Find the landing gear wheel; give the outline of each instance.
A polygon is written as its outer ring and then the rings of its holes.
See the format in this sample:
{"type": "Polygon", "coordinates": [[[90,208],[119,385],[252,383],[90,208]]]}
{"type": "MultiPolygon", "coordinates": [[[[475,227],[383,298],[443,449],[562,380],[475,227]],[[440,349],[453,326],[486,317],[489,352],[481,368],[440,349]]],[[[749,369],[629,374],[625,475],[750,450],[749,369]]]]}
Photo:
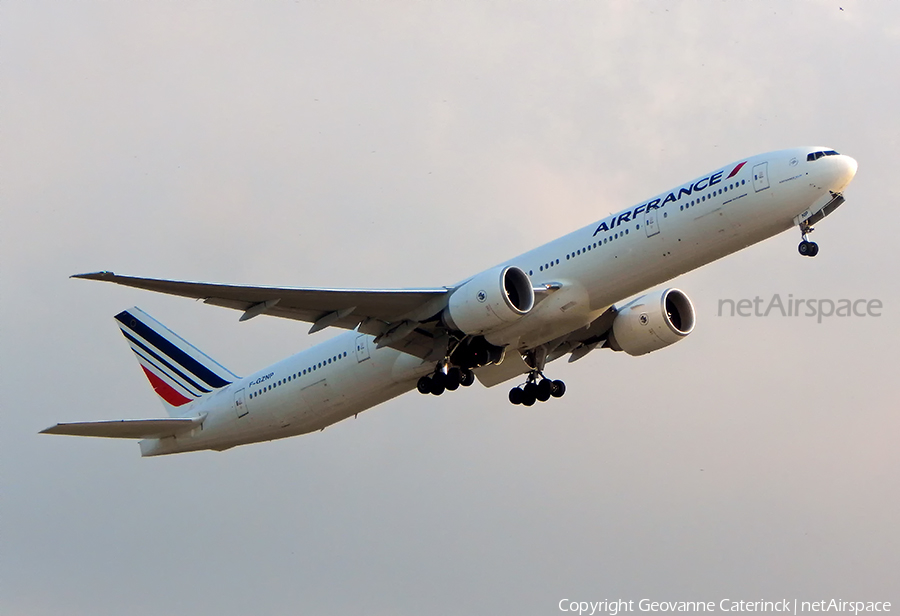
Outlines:
{"type": "Polygon", "coordinates": [[[456,367],[452,367],[447,373],[445,377],[445,386],[448,391],[454,391],[459,388],[461,381],[461,376],[460,369],[456,367]]]}
{"type": "Polygon", "coordinates": [[[431,383],[431,388],[430,393],[436,396],[439,396],[444,393],[445,389],[446,389],[444,383],[433,379],[431,383]]]}
{"type": "Polygon", "coordinates": [[[565,394],[566,388],[565,383],[560,380],[556,380],[552,382],[552,388],[551,395],[556,398],[560,398],[565,394]]]}
{"type": "Polygon", "coordinates": [[[817,244],[809,240],[810,235],[814,229],[806,221],[800,224],[802,240],[798,247],[799,253],[804,256],[813,257],[817,255],[819,248],[817,244]]]}
{"type": "Polygon", "coordinates": [[[524,396],[522,388],[517,387],[510,389],[509,396],[509,400],[512,404],[517,405],[522,404],[524,396]]]}
{"type": "Polygon", "coordinates": [[[798,252],[802,255],[811,257],[815,256],[818,252],[818,247],[815,242],[811,242],[804,240],[799,244],[798,248],[798,252]]]}
{"type": "Polygon", "coordinates": [[[532,406],[536,402],[537,398],[537,387],[534,382],[529,382],[522,388],[523,394],[521,403],[525,406],[532,406]]]}
{"type": "Polygon", "coordinates": [[[535,395],[536,399],[542,402],[545,402],[549,400],[552,394],[553,385],[551,381],[545,378],[544,377],[535,387],[535,395]]]}
{"type": "Polygon", "coordinates": [[[461,369],[460,385],[466,387],[470,386],[474,383],[475,379],[475,375],[471,370],[466,368],[467,369],[461,369]]]}
{"type": "Polygon", "coordinates": [[[418,380],[417,385],[417,390],[422,394],[427,394],[431,393],[432,383],[430,376],[423,376],[418,380]]]}

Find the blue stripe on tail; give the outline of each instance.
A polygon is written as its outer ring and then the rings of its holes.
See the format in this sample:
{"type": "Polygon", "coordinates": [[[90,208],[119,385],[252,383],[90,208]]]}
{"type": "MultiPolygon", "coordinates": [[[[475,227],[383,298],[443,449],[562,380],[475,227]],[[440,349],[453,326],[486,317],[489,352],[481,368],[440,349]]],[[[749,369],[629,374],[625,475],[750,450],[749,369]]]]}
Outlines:
{"type": "Polygon", "coordinates": [[[151,344],[197,378],[212,388],[217,389],[229,385],[230,381],[225,380],[210,370],[143,322],[128,311],[123,311],[114,317],[123,325],[151,344]]]}

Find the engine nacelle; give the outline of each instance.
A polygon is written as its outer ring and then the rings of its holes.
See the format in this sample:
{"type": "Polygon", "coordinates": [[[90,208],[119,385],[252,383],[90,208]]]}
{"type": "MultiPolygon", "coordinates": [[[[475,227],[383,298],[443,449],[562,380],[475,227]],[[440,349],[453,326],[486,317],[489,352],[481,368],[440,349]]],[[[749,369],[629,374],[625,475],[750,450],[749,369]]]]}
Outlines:
{"type": "Polygon", "coordinates": [[[442,316],[445,324],[452,329],[464,332],[469,335],[479,335],[516,321],[529,312],[534,305],[534,292],[529,276],[518,267],[509,266],[493,268],[476,276],[454,291],[442,316]]]}
{"type": "Polygon", "coordinates": [[[620,309],[614,320],[608,341],[611,349],[618,351],[623,351],[633,356],[642,355],[665,347],[684,338],[692,331],[695,323],[695,314],[693,306],[687,295],[678,289],[670,288],[641,296],[620,309]]]}

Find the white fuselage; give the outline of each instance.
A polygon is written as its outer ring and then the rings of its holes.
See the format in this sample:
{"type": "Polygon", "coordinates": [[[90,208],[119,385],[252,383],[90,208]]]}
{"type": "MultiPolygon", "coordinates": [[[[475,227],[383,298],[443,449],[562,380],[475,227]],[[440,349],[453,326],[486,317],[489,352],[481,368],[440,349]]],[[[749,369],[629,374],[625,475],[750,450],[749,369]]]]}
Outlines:
{"type": "MultiPolygon", "coordinates": [[[[542,299],[527,315],[485,337],[493,344],[520,349],[533,348],[588,325],[612,305],[677,276],[791,228],[804,213],[820,208],[849,183],[856,171],[856,162],[847,156],[835,155],[808,161],[806,156],[817,148],[800,148],[768,153],[733,163],[503,263],[527,271],[535,286],[559,282],[560,289],[542,299]]],[[[287,437],[319,430],[415,388],[417,378],[433,372],[435,364],[387,347],[376,349],[372,336],[349,331],[235,382],[190,406],[185,415],[207,414],[201,427],[186,435],[141,441],[143,456],[204,449],[225,449],[237,445],[287,437]]]]}

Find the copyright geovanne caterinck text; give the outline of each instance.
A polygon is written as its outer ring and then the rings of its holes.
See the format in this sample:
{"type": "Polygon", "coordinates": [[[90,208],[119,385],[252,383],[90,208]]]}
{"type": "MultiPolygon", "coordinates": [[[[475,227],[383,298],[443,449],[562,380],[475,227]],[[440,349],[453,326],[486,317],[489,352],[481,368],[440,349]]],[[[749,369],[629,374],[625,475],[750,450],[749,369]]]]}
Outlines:
{"type": "Polygon", "coordinates": [[[649,599],[627,600],[579,601],[566,598],[559,601],[558,607],[560,611],[586,616],[615,616],[620,613],[633,612],[658,613],[663,612],[686,613],[705,613],[722,612],[726,613],[747,612],[793,614],[810,613],[840,613],[857,615],[861,613],[891,612],[891,602],[883,601],[848,601],[840,599],[825,599],[810,601],[791,599],[746,601],[725,598],[717,601],[662,601],[649,599]]]}

